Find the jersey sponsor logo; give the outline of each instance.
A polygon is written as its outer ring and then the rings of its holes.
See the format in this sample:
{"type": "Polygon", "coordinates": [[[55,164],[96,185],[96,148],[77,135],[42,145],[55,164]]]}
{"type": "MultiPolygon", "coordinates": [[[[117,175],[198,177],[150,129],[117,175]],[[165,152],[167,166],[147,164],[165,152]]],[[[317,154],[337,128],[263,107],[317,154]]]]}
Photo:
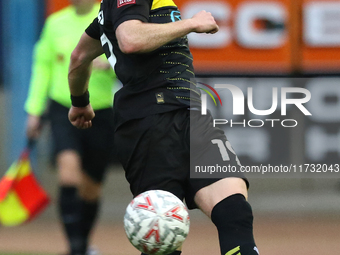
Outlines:
{"type": "Polygon", "coordinates": [[[156,96],[157,104],[161,104],[165,103],[164,98],[164,96],[162,92],[158,93],[156,93],[156,96]]]}
{"type": "Polygon", "coordinates": [[[126,5],[131,4],[135,4],[136,2],[136,0],[117,0],[117,7],[119,8],[126,5]]]}

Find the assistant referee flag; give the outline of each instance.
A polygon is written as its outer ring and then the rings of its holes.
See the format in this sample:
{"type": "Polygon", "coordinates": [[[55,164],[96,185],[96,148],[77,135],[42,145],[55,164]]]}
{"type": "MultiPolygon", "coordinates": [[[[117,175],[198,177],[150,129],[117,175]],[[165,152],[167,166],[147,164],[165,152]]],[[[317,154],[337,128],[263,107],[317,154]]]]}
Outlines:
{"type": "Polygon", "coordinates": [[[0,225],[7,226],[14,226],[19,225],[28,221],[35,217],[38,214],[49,204],[50,199],[48,195],[40,185],[36,179],[32,170],[29,158],[29,151],[27,148],[21,155],[19,159],[13,163],[2,179],[0,181],[0,225]]]}

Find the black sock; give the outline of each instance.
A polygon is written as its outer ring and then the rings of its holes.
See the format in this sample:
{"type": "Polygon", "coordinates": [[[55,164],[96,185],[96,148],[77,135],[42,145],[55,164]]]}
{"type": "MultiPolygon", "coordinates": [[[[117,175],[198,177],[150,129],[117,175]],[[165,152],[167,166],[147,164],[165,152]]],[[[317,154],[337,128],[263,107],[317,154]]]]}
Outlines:
{"type": "Polygon", "coordinates": [[[87,201],[83,199],[80,199],[81,211],[81,219],[82,235],[87,245],[90,233],[94,225],[95,221],[97,217],[99,206],[99,202],[98,200],[94,201],[87,201]]]}
{"type": "MultiPolygon", "coordinates": [[[[173,252],[167,255],[180,255],[181,253],[181,251],[175,251],[173,252]]],[[[148,255],[144,253],[143,253],[140,255],[148,255]]]]}
{"type": "Polygon", "coordinates": [[[86,253],[87,243],[82,234],[81,225],[81,205],[80,200],[78,194],[77,188],[73,186],[61,186],[59,196],[59,213],[61,217],[67,237],[69,244],[69,248],[72,255],[82,255],[86,253]]]}
{"type": "Polygon", "coordinates": [[[258,255],[258,254],[253,235],[253,216],[251,207],[242,194],[235,194],[228,197],[221,201],[213,208],[211,216],[212,221],[216,225],[218,232],[221,251],[223,255],[235,254],[239,251],[243,255],[258,255]]]}

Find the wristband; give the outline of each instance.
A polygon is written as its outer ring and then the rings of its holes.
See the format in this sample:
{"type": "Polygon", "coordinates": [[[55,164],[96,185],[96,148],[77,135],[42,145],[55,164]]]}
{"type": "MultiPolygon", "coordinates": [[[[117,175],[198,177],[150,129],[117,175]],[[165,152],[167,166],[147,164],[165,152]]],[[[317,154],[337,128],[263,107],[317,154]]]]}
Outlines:
{"type": "Polygon", "coordinates": [[[83,95],[79,96],[75,96],[71,95],[71,100],[72,106],[77,107],[85,107],[90,103],[89,98],[89,94],[88,89],[83,95]]]}

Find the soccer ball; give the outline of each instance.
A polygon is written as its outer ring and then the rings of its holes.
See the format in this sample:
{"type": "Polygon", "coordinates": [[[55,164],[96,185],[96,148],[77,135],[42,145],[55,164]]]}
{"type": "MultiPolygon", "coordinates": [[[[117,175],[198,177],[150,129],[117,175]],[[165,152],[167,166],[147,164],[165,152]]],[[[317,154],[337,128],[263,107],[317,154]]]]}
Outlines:
{"type": "Polygon", "coordinates": [[[124,218],[124,227],[127,236],[132,245],[142,252],[151,255],[165,255],[171,253],[183,243],[187,236],[189,231],[190,221],[188,210],[182,201],[170,192],[159,190],[151,190],[140,194],[131,201],[126,210],[124,218]]]}

